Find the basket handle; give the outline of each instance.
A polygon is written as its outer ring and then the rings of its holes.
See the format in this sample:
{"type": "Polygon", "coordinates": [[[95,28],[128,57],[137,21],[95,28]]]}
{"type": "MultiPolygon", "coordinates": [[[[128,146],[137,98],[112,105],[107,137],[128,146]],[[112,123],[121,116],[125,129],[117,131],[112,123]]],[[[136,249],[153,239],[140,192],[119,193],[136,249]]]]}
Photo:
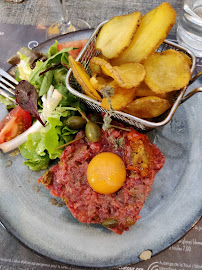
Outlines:
{"type": "MultiPolygon", "coordinates": [[[[182,104],[183,103],[191,97],[196,93],[202,92],[202,86],[198,87],[189,92],[187,95],[182,98],[180,103],[182,104]]],[[[194,82],[202,75],[202,71],[201,71],[192,78],[191,79],[189,82],[189,86],[190,85],[194,82]]]]}
{"type": "Polygon", "coordinates": [[[202,87],[197,87],[199,88],[196,88],[188,93],[188,94],[181,99],[180,103],[182,104],[183,103],[191,97],[196,93],[202,92],[202,87]]]}
{"type": "Polygon", "coordinates": [[[201,71],[192,78],[191,79],[189,82],[189,86],[190,85],[194,82],[197,80],[195,79],[197,79],[202,75],[202,71],[201,71]]]}

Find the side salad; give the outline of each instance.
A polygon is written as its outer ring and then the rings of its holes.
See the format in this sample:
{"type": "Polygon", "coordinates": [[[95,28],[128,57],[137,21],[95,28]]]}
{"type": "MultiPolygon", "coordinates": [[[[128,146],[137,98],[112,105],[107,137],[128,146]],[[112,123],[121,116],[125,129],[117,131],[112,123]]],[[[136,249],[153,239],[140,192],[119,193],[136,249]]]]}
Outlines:
{"type": "Polygon", "coordinates": [[[76,58],[80,51],[88,40],[81,40],[73,42],[66,42],[59,44],[57,40],[49,49],[46,55],[38,54],[38,60],[33,57],[33,51],[23,47],[9,62],[16,66],[15,78],[19,83],[15,90],[15,98],[17,105],[10,105],[10,101],[0,95],[0,102],[5,104],[10,111],[8,115],[0,122],[0,148],[5,152],[11,151],[18,147],[22,156],[26,158],[25,165],[28,165],[31,170],[37,170],[46,169],[49,165],[50,161],[59,158],[63,150],[60,146],[73,140],[79,129],[72,129],[67,126],[67,119],[71,116],[80,115],[80,112],[85,112],[86,108],[76,97],[69,92],[65,85],[65,80],[69,67],[69,54],[76,58]]]}

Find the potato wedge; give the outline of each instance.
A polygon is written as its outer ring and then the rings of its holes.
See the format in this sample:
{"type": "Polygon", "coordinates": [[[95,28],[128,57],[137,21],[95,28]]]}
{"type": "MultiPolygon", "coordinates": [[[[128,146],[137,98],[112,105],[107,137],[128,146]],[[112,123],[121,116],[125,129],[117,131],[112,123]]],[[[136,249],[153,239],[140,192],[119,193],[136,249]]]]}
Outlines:
{"type": "Polygon", "coordinates": [[[190,67],[187,61],[183,55],[180,52],[170,49],[160,53],[156,52],[147,59],[144,64],[146,71],[145,83],[147,84],[150,89],[156,93],[165,93],[170,92],[175,90],[179,90],[187,85],[188,85],[191,75],[190,67]]]}
{"type": "Polygon", "coordinates": [[[145,71],[144,66],[138,63],[128,63],[118,66],[114,66],[114,67],[109,63],[103,59],[101,59],[98,57],[94,57],[90,60],[92,60],[92,64],[100,65],[103,74],[112,78],[120,85],[120,87],[129,89],[135,87],[136,87],[144,80],[145,76],[145,71]]]}
{"type": "Polygon", "coordinates": [[[138,11],[133,12],[133,13],[125,15],[117,16],[108,21],[102,28],[98,35],[95,46],[96,49],[102,52],[103,55],[109,59],[117,57],[130,43],[132,39],[134,34],[138,28],[142,17],[141,13],[138,11]]]}
{"type": "Polygon", "coordinates": [[[104,78],[100,76],[93,75],[90,79],[90,82],[94,88],[98,91],[102,90],[103,86],[104,88],[106,84],[107,85],[112,79],[111,78],[109,79],[104,78]]]}
{"type": "Polygon", "coordinates": [[[171,105],[168,100],[164,99],[154,96],[147,96],[149,97],[145,97],[139,98],[134,100],[126,106],[123,110],[125,112],[131,115],[141,118],[153,118],[158,116],[165,112],[165,111],[171,107],[171,105]]]}
{"type": "Polygon", "coordinates": [[[118,65],[129,62],[138,62],[143,63],[148,57],[148,56],[156,50],[164,40],[175,22],[176,18],[176,12],[169,3],[164,2],[156,8],[147,13],[142,19],[140,25],[127,49],[122,52],[117,58],[112,60],[112,65],[118,65]]]}
{"type": "Polygon", "coordinates": [[[118,87],[114,89],[114,95],[109,98],[110,97],[103,98],[101,104],[102,107],[108,110],[110,109],[110,103],[111,105],[114,111],[115,110],[119,111],[121,110],[129,103],[134,99],[136,89],[134,88],[129,89],[120,88],[122,87],[118,87]]]}
{"type": "Polygon", "coordinates": [[[115,71],[119,74],[120,78],[123,80],[124,84],[120,85],[121,86],[127,88],[136,87],[144,80],[146,73],[143,65],[139,63],[127,63],[119,66],[115,66],[113,67],[115,71]]]}
{"type": "Polygon", "coordinates": [[[91,60],[93,59],[91,59],[89,63],[89,64],[91,71],[91,75],[93,76],[94,75],[98,75],[102,74],[102,71],[100,66],[96,64],[92,63],[92,61],[91,60]]]}
{"type": "MultiPolygon", "coordinates": [[[[91,70],[91,74],[92,76],[95,75],[101,75],[102,73],[102,71],[100,65],[94,64],[92,59],[90,59],[89,65],[91,70]]],[[[101,54],[99,54],[99,58],[103,59],[108,62],[108,59],[104,56],[101,54]]]]}
{"type": "Polygon", "coordinates": [[[90,82],[90,78],[84,67],[83,67],[81,63],[75,61],[73,57],[71,56],[69,56],[69,61],[71,69],[72,67],[73,74],[75,78],[80,85],[85,94],[99,101],[101,101],[101,97],[91,84],[90,82]]]}
{"type": "Polygon", "coordinates": [[[148,87],[144,81],[137,87],[136,92],[136,97],[140,97],[153,96],[157,96],[162,98],[166,98],[167,100],[168,93],[158,93],[158,94],[154,92],[148,87]]]}
{"type": "Polygon", "coordinates": [[[113,78],[114,77],[118,77],[118,74],[115,72],[114,71],[111,65],[110,64],[106,65],[105,63],[105,66],[103,61],[103,65],[100,66],[102,71],[102,74],[105,76],[113,78]]]}
{"type": "Polygon", "coordinates": [[[190,57],[186,54],[182,52],[179,51],[180,54],[184,57],[190,68],[192,67],[192,61],[190,57]]]}

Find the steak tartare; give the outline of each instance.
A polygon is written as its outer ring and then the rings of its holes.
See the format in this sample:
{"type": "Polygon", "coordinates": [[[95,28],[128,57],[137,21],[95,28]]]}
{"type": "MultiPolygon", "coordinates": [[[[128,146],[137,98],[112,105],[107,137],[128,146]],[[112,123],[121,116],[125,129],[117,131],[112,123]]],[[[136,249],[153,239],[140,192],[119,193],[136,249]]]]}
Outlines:
{"type": "MultiPolygon", "coordinates": [[[[102,135],[100,141],[92,143],[85,137],[73,143],[65,148],[61,156],[59,163],[46,172],[38,181],[45,185],[54,196],[62,198],[73,215],[76,218],[81,222],[88,223],[99,223],[118,234],[122,234],[124,231],[128,231],[130,226],[135,224],[140,217],[139,213],[149,193],[156,174],[163,166],[165,160],[164,156],[161,152],[154,144],[150,143],[148,137],[131,128],[130,132],[112,128],[108,130],[102,130],[102,135]],[[126,179],[122,187],[114,193],[110,194],[101,194],[96,192],[89,186],[86,174],[89,163],[95,156],[103,152],[111,152],[121,157],[125,164],[126,168],[126,179]]],[[[78,131],[77,138],[85,134],[83,131],[78,131]]]]}

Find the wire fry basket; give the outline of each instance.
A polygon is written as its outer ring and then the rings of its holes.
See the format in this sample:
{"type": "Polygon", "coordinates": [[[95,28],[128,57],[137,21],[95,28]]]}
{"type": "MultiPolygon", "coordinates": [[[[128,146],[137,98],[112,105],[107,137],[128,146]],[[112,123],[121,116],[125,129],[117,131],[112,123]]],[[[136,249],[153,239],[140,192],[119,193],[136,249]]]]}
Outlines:
{"type": "MultiPolygon", "coordinates": [[[[120,111],[113,111],[113,119],[124,122],[126,124],[133,126],[138,129],[143,130],[150,130],[154,128],[160,127],[168,123],[171,119],[175,112],[177,108],[180,104],[188,86],[187,86],[182,89],[178,91],[172,106],[167,112],[151,121],[145,120],[131,115],[120,111]]],[[[70,69],[67,75],[66,80],[66,85],[69,91],[80,99],[84,103],[85,103],[88,108],[94,111],[101,113],[105,113],[108,111],[101,107],[99,102],[88,96],[83,94],[80,86],[75,79],[73,75],[72,69],[70,69]]],[[[95,56],[97,56],[101,53],[95,49],[95,45],[96,39],[102,27],[107,21],[105,21],[99,25],[89,39],[87,43],[76,59],[78,61],[82,64],[89,74],[91,75],[89,64],[90,59],[95,56]]],[[[191,58],[192,62],[191,71],[192,76],[196,65],[196,58],[194,54],[189,50],[171,41],[165,40],[156,51],[161,52],[169,49],[173,49],[182,52],[186,54],[191,58]]]]}

